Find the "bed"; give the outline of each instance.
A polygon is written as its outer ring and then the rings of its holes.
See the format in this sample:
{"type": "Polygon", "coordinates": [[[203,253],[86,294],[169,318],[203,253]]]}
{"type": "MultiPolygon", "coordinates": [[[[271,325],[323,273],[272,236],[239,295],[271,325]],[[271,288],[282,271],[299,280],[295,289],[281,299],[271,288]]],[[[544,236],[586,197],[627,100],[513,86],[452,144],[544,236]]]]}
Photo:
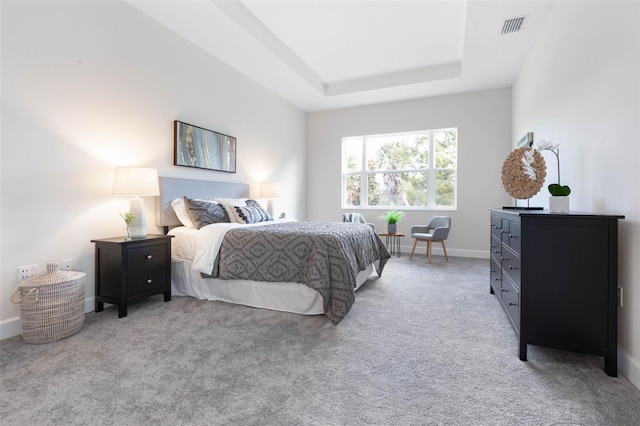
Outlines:
{"type": "Polygon", "coordinates": [[[292,220],[259,221],[251,224],[227,223],[214,223],[197,229],[183,226],[171,203],[186,197],[193,200],[210,200],[217,198],[221,204],[229,200],[248,199],[250,190],[247,184],[160,177],[160,195],[157,199],[157,224],[174,237],[172,243],[172,295],[224,301],[249,306],[309,315],[324,314],[336,325],[349,311],[355,300],[355,292],[368,278],[380,276],[390,255],[378,236],[368,225],[338,222],[300,222],[292,220]]]}

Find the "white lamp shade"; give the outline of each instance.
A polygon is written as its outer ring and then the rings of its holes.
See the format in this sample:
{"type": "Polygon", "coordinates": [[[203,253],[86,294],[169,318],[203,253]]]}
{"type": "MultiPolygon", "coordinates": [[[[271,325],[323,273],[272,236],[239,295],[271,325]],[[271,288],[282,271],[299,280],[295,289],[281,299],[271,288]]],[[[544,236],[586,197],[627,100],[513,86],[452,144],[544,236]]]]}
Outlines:
{"type": "Polygon", "coordinates": [[[146,168],[122,167],[116,167],[113,188],[113,195],[134,196],[159,196],[158,174],[156,169],[146,168]]]}
{"type": "Polygon", "coordinates": [[[159,196],[159,187],[157,170],[148,168],[118,167],[115,170],[113,189],[113,195],[133,196],[130,205],[130,212],[134,214],[135,218],[129,229],[132,238],[144,238],[147,234],[143,200],[140,196],[159,196]]]}
{"type": "Polygon", "coordinates": [[[281,184],[274,182],[264,182],[260,184],[260,198],[279,198],[281,194],[281,184]]]}

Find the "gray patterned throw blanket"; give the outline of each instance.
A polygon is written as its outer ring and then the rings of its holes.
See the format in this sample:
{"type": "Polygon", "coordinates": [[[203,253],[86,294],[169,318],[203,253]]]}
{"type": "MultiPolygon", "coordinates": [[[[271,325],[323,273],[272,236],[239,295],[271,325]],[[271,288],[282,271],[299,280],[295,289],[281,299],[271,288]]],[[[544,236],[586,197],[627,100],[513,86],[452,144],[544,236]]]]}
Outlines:
{"type": "Polygon", "coordinates": [[[322,295],[324,302],[324,311],[332,323],[336,324],[347,314],[355,300],[356,274],[378,260],[376,267],[379,276],[390,255],[377,234],[366,224],[336,222],[269,222],[262,226],[230,229],[225,235],[211,276],[223,279],[243,279],[272,282],[295,282],[302,283],[316,290],[322,295]]]}

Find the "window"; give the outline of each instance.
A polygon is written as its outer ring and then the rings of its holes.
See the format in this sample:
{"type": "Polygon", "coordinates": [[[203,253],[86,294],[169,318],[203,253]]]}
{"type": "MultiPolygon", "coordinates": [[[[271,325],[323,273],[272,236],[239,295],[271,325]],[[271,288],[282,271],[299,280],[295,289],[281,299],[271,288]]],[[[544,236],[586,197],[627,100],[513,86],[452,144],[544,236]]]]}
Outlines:
{"type": "Polygon", "coordinates": [[[342,138],[342,207],[384,207],[409,208],[451,209],[456,207],[457,141],[457,128],[342,138]]]}

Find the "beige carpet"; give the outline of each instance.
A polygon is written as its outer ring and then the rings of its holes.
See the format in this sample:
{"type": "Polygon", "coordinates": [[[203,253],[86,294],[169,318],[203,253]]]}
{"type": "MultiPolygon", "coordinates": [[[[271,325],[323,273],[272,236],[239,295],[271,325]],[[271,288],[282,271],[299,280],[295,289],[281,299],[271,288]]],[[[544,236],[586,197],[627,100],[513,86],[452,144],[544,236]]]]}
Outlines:
{"type": "Polygon", "coordinates": [[[160,295],[130,306],[127,318],[118,319],[115,307],[105,305],[105,312],[87,314],[85,328],[76,335],[54,344],[26,345],[20,336],[0,342],[0,425],[12,425],[442,425],[640,425],[640,391],[623,377],[611,378],[602,371],[604,358],[530,346],[528,363],[517,360],[517,339],[495,297],[488,293],[488,261],[454,258],[448,263],[436,256],[431,266],[420,256],[410,262],[406,256],[389,260],[382,278],[368,282],[358,291],[355,306],[339,326],[333,326],[325,316],[310,317],[179,297],[165,304],[160,295]]]}

